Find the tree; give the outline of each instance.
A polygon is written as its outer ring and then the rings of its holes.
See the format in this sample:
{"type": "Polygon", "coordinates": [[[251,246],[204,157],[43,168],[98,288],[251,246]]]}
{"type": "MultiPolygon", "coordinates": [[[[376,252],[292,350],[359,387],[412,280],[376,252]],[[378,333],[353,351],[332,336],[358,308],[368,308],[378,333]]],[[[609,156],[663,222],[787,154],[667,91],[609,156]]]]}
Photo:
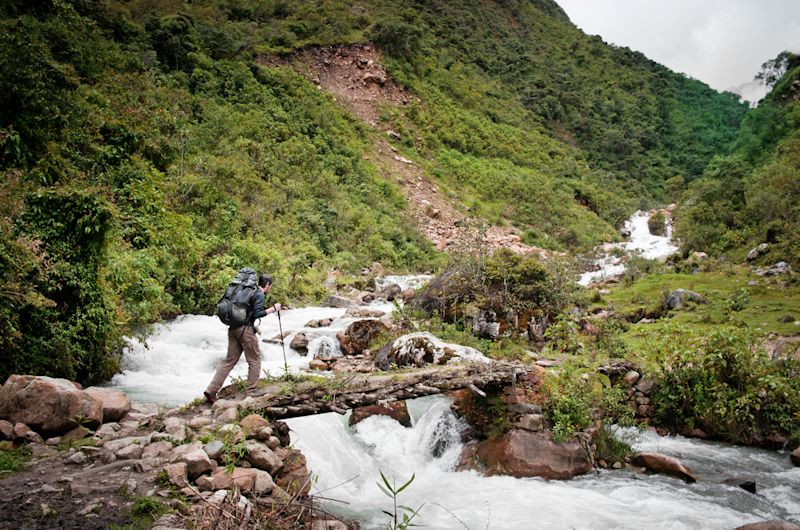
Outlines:
{"type": "Polygon", "coordinates": [[[800,56],[787,50],[783,50],[775,58],[762,64],[760,72],[755,76],[755,80],[760,81],[768,87],[771,88],[781,79],[786,72],[800,65],[800,56]]]}

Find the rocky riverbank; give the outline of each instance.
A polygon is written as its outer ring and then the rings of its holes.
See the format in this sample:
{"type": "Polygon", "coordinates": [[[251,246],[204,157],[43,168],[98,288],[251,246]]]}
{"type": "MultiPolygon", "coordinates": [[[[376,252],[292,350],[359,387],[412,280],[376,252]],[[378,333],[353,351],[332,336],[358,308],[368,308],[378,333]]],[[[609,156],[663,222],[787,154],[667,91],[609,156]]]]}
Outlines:
{"type": "Polygon", "coordinates": [[[257,528],[269,524],[288,528],[295,527],[288,521],[304,521],[310,528],[313,520],[325,520],[314,512],[308,495],[311,483],[303,455],[290,447],[288,426],[239,409],[240,398],[222,399],[212,405],[197,403],[171,410],[130,402],[122,392],[102,389],[81,389],[72,382],[44,377],[12,376],[0,390],[0,428],[5,448],[26,446],[30,459],[24,471],[3,478],[0,498],[1,528],[100,528],[128,524],[139,517],[172,512],[156,521],[155,528],[257,528]]]}

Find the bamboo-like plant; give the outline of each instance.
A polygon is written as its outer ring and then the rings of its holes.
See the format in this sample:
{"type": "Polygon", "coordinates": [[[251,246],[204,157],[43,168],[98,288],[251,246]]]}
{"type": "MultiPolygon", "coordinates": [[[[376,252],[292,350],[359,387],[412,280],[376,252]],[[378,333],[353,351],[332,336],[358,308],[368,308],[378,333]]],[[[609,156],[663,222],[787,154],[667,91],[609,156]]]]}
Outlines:
{"type": "Polygon", "coordinates": [[[416,510],[407,506],[398,504],[398,496],[404,490],[416,479],[413,473],[410,479],[398,488],[394,479],[391,484],[385,475],[379,471],[383,484],[376,482],[381,491],[393,500],[393,511],[382,510],[390,519],[386,528],[393,530],[406,530],[411,527],[420,526],[412,522],[424,505],[424,503],[416,510]]]}

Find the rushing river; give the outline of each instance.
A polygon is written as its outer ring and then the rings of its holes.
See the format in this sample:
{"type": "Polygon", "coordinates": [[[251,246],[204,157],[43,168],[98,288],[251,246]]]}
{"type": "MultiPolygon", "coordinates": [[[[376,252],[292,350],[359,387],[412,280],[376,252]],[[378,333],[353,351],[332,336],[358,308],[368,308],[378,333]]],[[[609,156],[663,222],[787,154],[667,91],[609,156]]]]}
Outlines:
{"type": "MultiPolygon", "coordinates": [[[[371,417],[352,429],[347,426],[347,416],[327,414],[289,420],[293,444],[306,455],[310,470],[318,477],[311,492],[319,496],[328,511],[361,521],[363,529],[383,528],[386,520],[382,510],[391,508],[391,501],[376,485],[381,470],[400,484],[416,473],[416,480],[401,494],[400,503],[416,508],[423,504],[418,522],[431,529],[563,529],[661,528],[676,529],[730,529],[749,522],[776,518],[800,523],[800,468],[793,467],[787,454],[677,438],[664,438],[648,432],[641,435],[636,448],[676,456],[700,475],[700,482],[690,485],[669,477],[640,475],[624,471],[601,472],[566,481],[481,476],[475,472],[453,472],[460,449],[458,421],[450,411],[447,397],[428,397],[408,402],[414,425],[408,429],[385,417],[371,417]],[[732,476],[756,481],[759,492],[755,495],[721,481],[732,476]],[[446,449],[436,458],[431,453],[433,446],[446,449]]],[[[135,400],[174,406],[201,396],[227,348],[226,329],[215,317],[188,315],[155,327],[145,342],[131,338],[123,360],[123,372],[115,377],[111,384],[124,390],[135,400]]],[[[335,347],[335,333],[354,320],[337,308],[309,307],[282,311],[282,330],[290,333],[285,340],[286,361],[291,372],[306,370],[313,355],[302,356],[287,347],[293,335],[301,330],[317,337],[308,347],[335,347]],[[310,320],[333,317],[334,323],[328,328],[304,328],[310,320]]],[[[281,344],[262,343],[263,370],[278,376],[285,370],[281,344]]],[[[272,315],[261,320],[261,336],[268,339],[279,334],[279,321],[272,315]]],[[[230,375],[245,379],[247,366],[243,358],[230,375]]],[[[370,306],[390,312],[391,304],[370,306]]]]}
{"type": "Polygon", "coordinates": [[[416,480],[400,495],[400,502],[415,509],[422,505],[419,522],[432,529],[529,529],[633,529],[652,528],[675,529],[731,529],[750,522],[768,519],[800,521],[800,468],[793,467],[787,454],[686,439],[661,437],[649,432],[641,433],[635,447],[643,451],[654,451],[678,457],[698,474],[701,481],[690,485],[672,477],[639,475],[626,471],[605,471],[566,481],[552,481],[495,476],[486,478],[473,471],[453,472],[461,446],[457,420],[450,411],[447,397],[430,397],[408,402],[414,425],[409,429],[386,417],[372,417],[349,429],[346,416],[330,414],[289,420],[293,442],[307,457],[309,466],[318,477],[314,492],[329,499],[325,508],[344,517],[358,518],[366,529],[380,528],[387,518],[381,511],[391,508],[391,501],[376,486],[381,471],[401,484],[415,472],[416,480]],[[725,478],[743,477],[757,482],[758,492],[755,496],[736,486],[720,484],[725,478]],[[432,456],[430,447],[448,447],[438,459],[432,456]]]}
{"type": "MultiPolygon", "coordinates": [[[[460,449],[458,420],[451,414],[447,398],[435,397],[409,402],[414,425],[408,429],[385,417],[371,417],[352,429],[347,426],[347,416],[327,414],[289,420],[293,444],[307,456],[310,469],[317,477],[313,493],[333,500],[323,501],[327,510],[361,521],[365,529],[379,528],[384,520],[381,511],[392,504],[375,485],[381,470],[401,483],[416,472],[416,480],[401,495],[401,503],[415,507],[425,503],[419,519],[427,528],[444,529],[465,528],[477,529],[568,528],[603,529],[620,528],[729,529],[748,522],[778,518],[800,523],[800,468],[793,467],[787,454],[643,433],[636,448],[677,456],[702,478],[692,486],[665,476],[646,476],[619,471],[588,475],[567,482],[482,476],[476,473],[452,471],[460,449]],[[729,477],[743,477],[757,482],[757,496],[720,482],[729,477]],[[436,445],[447,448],[439,458],[433,458],[430,448],[436,445]]],[[[215,317],[185,316],[157,327],[145,344],[133,339],[124,359],[125,371],[114,378],[112,384],[125,390],[135,400],[177,405],[199,397],[213,375],[214,363],[223,357],[226,346],[226,329],[215,317]]],[[[311,319],[337,317],[332,327],[305,331],[331,334],[353,321],[337,308],[304,308],[282,312],[283,331],[298,332],[311,319]]],[[[277,376],[283,372],[283,354],[280,345],[264,343],[264,369],[277,376]]],[[[285,349],[290,371],[304,370],[310,358],[285,349]]],[[[262,320],[261,327],[263,337],[278,335],[278,321],[273,317],[262,320]]],[[[246,363],[242,360],[231,375],[246,378],[246,363]]]]}

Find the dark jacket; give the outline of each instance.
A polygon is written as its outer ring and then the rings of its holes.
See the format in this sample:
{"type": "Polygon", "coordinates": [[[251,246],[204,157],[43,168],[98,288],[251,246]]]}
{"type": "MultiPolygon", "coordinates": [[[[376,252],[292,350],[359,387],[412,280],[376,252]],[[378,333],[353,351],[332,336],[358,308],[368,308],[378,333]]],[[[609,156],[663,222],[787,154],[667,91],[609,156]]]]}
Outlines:
{"type": "Polygon", "coordinates": [[[259,287],[256,291],[251,301],[250,316],[250,323],[253,324],[256,320],[261,318],[267,315],[265,304],[265,299],[264,294],[259,287]]]}

